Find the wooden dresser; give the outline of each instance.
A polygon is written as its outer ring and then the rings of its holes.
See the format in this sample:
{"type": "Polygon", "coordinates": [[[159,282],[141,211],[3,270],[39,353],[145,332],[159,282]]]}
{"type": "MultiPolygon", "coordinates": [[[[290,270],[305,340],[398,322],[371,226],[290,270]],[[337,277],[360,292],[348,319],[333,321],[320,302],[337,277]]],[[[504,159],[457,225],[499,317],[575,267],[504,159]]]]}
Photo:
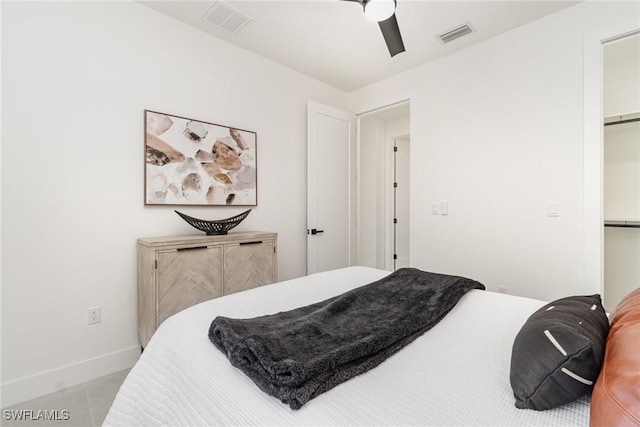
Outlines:
{"type": "Polygon", "coordinates": [[[268,232],[230,232],[229,234],[212,236],[200,235],[177,236],[137,239],[138,313],[138,336],[140,345],[144,348],[159,325],[170,316],[188,307],[207,300],[272,283],[277,280],[277,234],[268,232]]]}

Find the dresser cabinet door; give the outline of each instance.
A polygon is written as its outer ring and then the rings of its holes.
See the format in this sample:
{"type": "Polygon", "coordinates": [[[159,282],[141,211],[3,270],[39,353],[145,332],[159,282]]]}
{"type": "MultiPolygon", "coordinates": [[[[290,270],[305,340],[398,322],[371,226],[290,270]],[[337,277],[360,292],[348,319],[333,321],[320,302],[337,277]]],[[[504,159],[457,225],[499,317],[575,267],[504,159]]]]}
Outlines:
{"type": "Polygon", "coordinates": [[[275,242],[272,240],[259,241],[249,241],[236,244],[229,244],[224,246],[224,294],[227,295],[267,284],[271,284],[276,280],[275,275],[275,242]]]}
{"type": "Polygon", "coordinates": [[[157,268],[156,272],[157,294],[157,327],[168,317],[186,308],[204,301],[221,296],[223,279],[222,270],[222,247],[205,247],[163,251],[157,251],[157,268]]]}

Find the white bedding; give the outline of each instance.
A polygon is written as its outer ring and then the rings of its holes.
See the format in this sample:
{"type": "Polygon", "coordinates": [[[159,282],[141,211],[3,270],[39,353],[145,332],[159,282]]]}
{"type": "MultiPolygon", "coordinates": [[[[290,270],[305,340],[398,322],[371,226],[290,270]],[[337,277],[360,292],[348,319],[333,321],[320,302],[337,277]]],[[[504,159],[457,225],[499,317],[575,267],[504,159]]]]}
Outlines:
{"type": "Polygon", "coordinates": [[[379,366],[320,395],[296,411],[259,390],[248,377],[230,365],[226,357],[208,341],[208,327],[216,315],[244,318],[283,311],[322,300],[383,277],[389,272],[363,267],[351,267],[300,278],[208,301],[185,310],[166,320],[159,328],[122,386],[105,421],[104,426],[135,426],[292,425],[317,425],[526,426],[587,426],[589,419],[589,399],[585,397],[564,407],[542,412],[516,409],[509,381],[511,346],[516,334],[528,316],[545,303],[541,301],[478,290],[471,290],[439,324],[379,366]]]}

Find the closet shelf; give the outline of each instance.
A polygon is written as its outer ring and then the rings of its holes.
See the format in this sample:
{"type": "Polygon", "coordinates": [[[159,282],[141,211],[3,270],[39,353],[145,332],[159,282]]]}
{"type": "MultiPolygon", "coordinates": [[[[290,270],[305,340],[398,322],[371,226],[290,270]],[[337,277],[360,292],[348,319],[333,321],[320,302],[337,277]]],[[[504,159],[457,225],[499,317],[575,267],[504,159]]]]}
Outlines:
{"type": "Polygon", "coordinates": [[[607,117],[604,120],[604,126],[609,126],[623,124],[627,123],[640,122],[640,112],[636,113],[632,113],[626,114],[607,117]]]}
{"type": "Polygon", "coordinates": [[[607,227],[611,227],[632,228],[640,228],[640,220],[605,220],[604,222],[604,226],[607,227]]]}

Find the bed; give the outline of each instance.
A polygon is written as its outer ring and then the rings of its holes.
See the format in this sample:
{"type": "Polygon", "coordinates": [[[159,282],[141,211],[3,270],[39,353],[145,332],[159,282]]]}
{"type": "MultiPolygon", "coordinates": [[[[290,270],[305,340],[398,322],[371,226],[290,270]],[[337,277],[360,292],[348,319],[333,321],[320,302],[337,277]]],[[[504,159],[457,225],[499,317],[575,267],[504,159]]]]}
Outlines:
{"type": "Polygon", "coordinates": [[[364,267],[351,267],[311,275],[207,301],[187,309],[166,320],[158,329],[120,389],[105,421],[104,426],[128,426],[299,425],[326,425],[541,426],[589,426],[589,397],[585,396],[559,408],[543,411],[516,408],[509,380],[511,351],[514,339],[529,316],[544,305],[543,301],[478,290],[469,290],[437,325],[375,368],[325,392],[295,411],[262,391],[241,371],[233,367],[223,353],[214,347],[207,336],[210,325],[215,316],[247,318],[289,310],[320,301],[385,277],[390,272],[364,267]]]}

